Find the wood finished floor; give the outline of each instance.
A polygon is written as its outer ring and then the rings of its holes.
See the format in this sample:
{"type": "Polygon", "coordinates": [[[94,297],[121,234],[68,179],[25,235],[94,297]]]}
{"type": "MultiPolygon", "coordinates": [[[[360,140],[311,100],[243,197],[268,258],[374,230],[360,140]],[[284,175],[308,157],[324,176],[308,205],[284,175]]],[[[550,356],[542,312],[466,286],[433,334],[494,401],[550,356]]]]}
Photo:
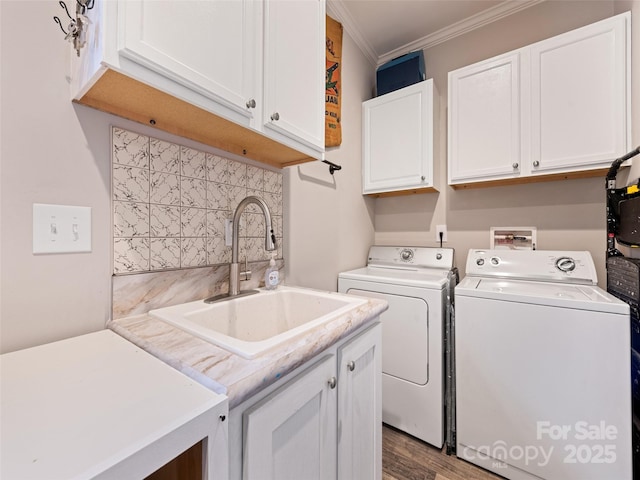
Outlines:
{"type": "Polygon", "coordinates": [[[383,480],[504,480],[503,478],[455,457],[447,455],[444,450],[438,449],[387,425],[383,425],[383,480]]]}

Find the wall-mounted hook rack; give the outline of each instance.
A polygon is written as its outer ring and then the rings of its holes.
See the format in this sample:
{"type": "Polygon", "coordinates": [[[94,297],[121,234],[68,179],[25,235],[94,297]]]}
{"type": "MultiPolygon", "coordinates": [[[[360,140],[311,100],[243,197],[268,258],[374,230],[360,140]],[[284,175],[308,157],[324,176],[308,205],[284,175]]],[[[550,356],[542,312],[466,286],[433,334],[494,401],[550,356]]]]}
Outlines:
{"type": "Polygon", "coordinates": [[[88,26],[91,22],[86,15],[87,10],[93,9],[95,4],[95,0],[75,0],[76,4],[76,9],[75,18],[70,14],[65,2],[60,0],[59,4],[65,12],[69,20],[69,24],[66,31],[62,24],[62,20],[57,16],[53,17],[54,21],[60,28],[65,35],[64,39],[72,42],[76,51],[78,56],[80,55],[80,49],[86,44],[86,31],[88,26]]]}
{"type": "Polygon", "coordinates": [[[340,170],[341,170],[342,167],[341,166],[331,162],[327,160],[322,160],[322,162],[328,164],[329,166],[329,170],[331,175],[333,175],[335,171],[340,170]]]}

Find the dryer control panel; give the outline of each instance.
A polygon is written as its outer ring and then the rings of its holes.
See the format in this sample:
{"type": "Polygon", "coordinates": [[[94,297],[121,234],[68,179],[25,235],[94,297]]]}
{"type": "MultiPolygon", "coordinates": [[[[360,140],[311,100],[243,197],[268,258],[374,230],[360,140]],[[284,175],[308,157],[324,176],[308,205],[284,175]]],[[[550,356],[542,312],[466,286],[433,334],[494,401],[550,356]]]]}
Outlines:
{"type": "Polygon", "coordinates": [[[449,248],[416,247],[398,246],[371,246],[369,253],[367,266],[371,266],[418,269],[442,269],[449,270],[454,267],[454,250],[449,248]]]}
{"type": "Polygon", "coordinates": [[[467,258],[466,271],[467,276],[495,277],[526,280],[597,285],[597,275],[591,254],[587,251],[506,250],[491,250],[471,249],[467,258]]]}

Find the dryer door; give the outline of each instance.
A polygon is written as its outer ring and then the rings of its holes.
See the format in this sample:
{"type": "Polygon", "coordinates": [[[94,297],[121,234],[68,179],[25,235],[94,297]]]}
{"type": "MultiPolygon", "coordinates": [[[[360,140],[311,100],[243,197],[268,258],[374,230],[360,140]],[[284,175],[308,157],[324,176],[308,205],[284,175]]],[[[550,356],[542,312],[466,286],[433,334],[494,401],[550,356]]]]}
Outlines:
{"type": "Polygon", "coordinates": [[[360,296],[386,300],[389,305],[389,309],[381,314],[382,332],[382,365],[383,373],[420,385],[425,385],[429,379],[428,349],[429,339],[429,310],[427,302],[421,298],[385,293],[368,291],[355,288],[349,288],[346,293],[360,296]]]}

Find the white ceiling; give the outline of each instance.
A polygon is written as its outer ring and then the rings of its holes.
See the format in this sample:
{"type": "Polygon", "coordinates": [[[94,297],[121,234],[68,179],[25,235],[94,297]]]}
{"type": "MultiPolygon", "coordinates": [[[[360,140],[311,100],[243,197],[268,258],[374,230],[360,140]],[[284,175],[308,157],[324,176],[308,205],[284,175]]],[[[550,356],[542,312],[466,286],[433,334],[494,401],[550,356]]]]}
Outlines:
{"type": "Polygon", "coordinates": [[[374,65],[379,65],[396,57],[414,50],[426,48],[536,4],[545,0],[327,0],[327,8],[329,15],[338,20],[360,48],[374,65]]]}

